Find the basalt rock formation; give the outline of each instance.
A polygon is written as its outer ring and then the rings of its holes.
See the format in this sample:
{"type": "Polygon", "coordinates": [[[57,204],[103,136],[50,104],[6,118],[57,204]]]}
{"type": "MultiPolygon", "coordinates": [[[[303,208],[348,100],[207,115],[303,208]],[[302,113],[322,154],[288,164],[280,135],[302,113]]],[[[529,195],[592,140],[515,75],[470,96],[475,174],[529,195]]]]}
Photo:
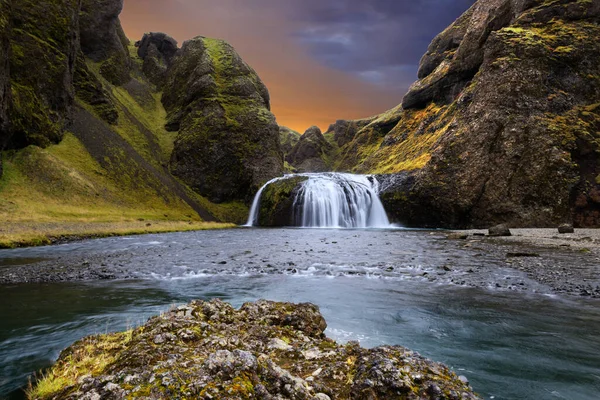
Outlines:
{"type": "Polygon", "coordinates": [[[115,85],[121,85],[130,81],[130,74],[131,62],[128,49],[129,42],[120,24],[119,17],[123,7],[123,0],[81,0],[80,19],[80,31],[81,49],[85,55],[95,62],[101,62],[100,71],[103,77],[115,85]]]}
{"type": "Polygon", "coordinates": [[[294,167],[299,172],[323,172],[331,170],[330,160],[333,147],[326,139],[318,127],[313,126],[303,134],[298,142],[292,149],[286,157],[286,161],[294,167]]]}
{"type": "Polygon", "coordinates": [[[283,173],[283,159],[279,139],[279,128],[270,109],[270,99],[268,91],[254,70],[244,62],[233,48],[224,41],[200,37],[185,42],[173,60],[165,86],[162,101],[168,113],[167,129],[179,131],[171,159],[171,171],[196,191],[217,203],[234,200],[250,200],[263,183],[283,173]]]}
{"type": "MultiPolygon", "coordinates": [[[[263,300],[245,304],[238,310],[218,300],[209,302],[195,301],[149,320],[145,325],[128,332],[84,338],[64,351],[45,379],[44,386],[55,390],[45,393],[41,399],[59,398],[64,399],[97,398],[115,399],[128,398],[275,399],[327,400],[331,399],[380,400],[413,399],[460,400],[478,399],[469,386],[445,366],[427,359],[401,346],[385,346],[372,349],[362,349],[356,341],[341,345],[323,335],[327,324],[315,304],[277,303],[263,300]],[[89,365],[99,366],[90,371],[89,365]]],[[[39,398],[35,387],[29,394],[31,398],[39,398]]]]}
{"type": "Polygon", "coordinates": [[[178,50],[177,41],[164,33],[151,33],[146,33],[140,41],[135,44],[138,49],[138,55],[143,61],[143,65],[142,70],[148,79],[159,88],[163,87],[167,78],[167,71],[174,57],[178,50]]]}
{"type": "Polygon", "coordinates": [[[600,52],[600,1],[480,0],[451,26],[435,38],[421,62],[418,81],[411,87],[401,106],[382,115],[357,132],[351,142],[343,146],[336,168],[383,174],[404,172],[398,176],[382,176],[383,196],[387,209],[397,220],[413,225],[460,227],[486,227],[503,222],[511,226],[556,226],[563,222],[571,222],[580,227],[600,226],[600,52]]]}
{"type": "Polygon", "coordinates": [[[20,214],[46,215],[61,207],[72,207],[63,214],[83,217],[92,209],[103,215],[128,215],[132,218],[202,219],[241,222],[247,217],[247,204],[260,185],[283,172],[283,156],[280,149],[278,127],[269,109],[269,93],[257,75],[227,43],[200,37],[187,42],[179,50],[175,40],[163,33],[148,33],[133,47],[125,36],[119,20],[124,0],[72,0],[62,1],[0,0],[0,153],[5,158],[0,164],[0,177],[4,176],[0,191],[0,219],[20,214]]]}
{"type": "Polygon", "coordinates": [[[280,139],[281,147],[284,157],[285,157],[291,152],[294,147],[299,141],[302,135],[296,131],[284,126],[279,126],[280,135],[280,139]]]}
{"type": "Polygon", "coordinates": [[[8,120],[7,114],[11,90],[10,88],[9,71],[10,31],[9,4],[8,0],[0,0],[0,177],[1,179],[3,170],[2,155],[2,151],[6,145],[9,139],[8,120]]]}

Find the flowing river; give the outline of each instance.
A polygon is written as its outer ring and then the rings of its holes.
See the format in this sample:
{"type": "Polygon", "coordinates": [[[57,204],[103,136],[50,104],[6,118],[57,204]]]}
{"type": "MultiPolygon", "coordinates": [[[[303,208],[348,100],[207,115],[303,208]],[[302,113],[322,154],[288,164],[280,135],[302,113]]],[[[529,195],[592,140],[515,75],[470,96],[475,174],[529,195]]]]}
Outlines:
{"type": "Polygon", "coordinates": [[[121,330],[142,323],[150,316],[192,299],[222,298],[238,307],[244,302],[263,298],[282,301],[311,302],[319,305],[328,323],[327,334],[339,341],[359,340],[364,347],[398,343],[451,366],[458,374],[467,376],[475,390],[487,399],[597,399],[600,389],[600,301],[580,298],[553,296],[548,288],[507,267],[505,261],[492,253],[458,245],[437,232],[401,230],[271,229],[244,228],[225,231],[178,233],[92,240],[56,246],[0,251],[0,273],[53,266],[59,276],[63,267],[95,273],[92,277],[84,274],[74,279],[93,279],[80,282],[0,285],[0,396],[20,397],[16,390],[26,384],[29,374],[51,364],[62,349],[85,335],[121,330]],[[486,270],[491,282],[511,279],[515,286],[469,288],[462,281],[465,269],[486,270]]]}

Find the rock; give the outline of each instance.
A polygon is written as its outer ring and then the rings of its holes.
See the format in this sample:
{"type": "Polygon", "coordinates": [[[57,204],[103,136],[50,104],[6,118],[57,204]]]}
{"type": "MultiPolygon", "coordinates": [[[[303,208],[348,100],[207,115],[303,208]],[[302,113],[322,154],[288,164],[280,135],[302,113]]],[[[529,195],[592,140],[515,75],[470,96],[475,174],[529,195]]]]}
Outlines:
{"type": "Polygon", "coordinates": [[[283,173],[283,160],[279,140],[279,130],[271,111],[268,91],[256,73],[245,63],[231,46],[223,41],[201,37],[184,42],[182,48],[174,58],[169,70],[162,101],[168,113],[167,129],[179,131],[170,163],[172,172],[200,194],[215,202],[238,200],[250,201],[253,196],[265,182],[283,173]]]}
{"type": "Polygon", "coordinates": [[[58,142],[62,139],[65,127],[69,121],[74,99],[73,74],[78,48],[79,0],[67,0],[59,2],[42,2],[30,0],[13,1],[10,14],[1,13],[3,21],[10,17],[11,27],[10,42],[11,46],[10,67],[10,79],[12,98],[8,110],[10,125],[8,148],[22,148],[32,144],[42,147],[58,142]]]}
{"type": "Polygon", "coordinates": [[[506,225],[502,224],[489,228],[489,236],[495,237],[508,236],[512,236],[512,235],[509,229],[506,225]]]}
{"type": "Polygon", "coordinates": [[[298,214],[294,209],[294,202],[297,194],[301,187],[301,184],[309,178],[301,176],[295,176],[287,179],[279,180],[270,184],[264,190],[261,197],[259,207],[258,225],[264,227],[298,226],[293,218],[298,214]]]}
{"type": "Polygon", "coordinates": [[[81,49],[86,56],[97,62],[101,62],[100,71],[103,77],[115,85],[121,85],[129,81],[130,77],[131,62],[128,49],[129,42],[124,33],[118,17],[123,7],[123,0],[81,0],[81,14],[80,33],[81,49]]]}
{"type": "Polygon", "coordinates": [[[332,145],[326,140],[318,127],[314,126],[306,131],[301,137],[297,144],[295,145],[287,156],[286,161],[290,164],[295,167],[298,172],[324,172],[330,170],[330,166],[328,162],[329,155],[333,149],[332,145]]]}
{"type": "Polygon", "coordinates": [[[291,152],[295,145],[299,142],[302,135],[299,133],[289,128],[284,126],[279,126],[280,134],[280,140],[283,153],[285,157],[291,152]]]}
{"type": "Polygon", "coordinates": [[[464,240],[468,239],[469,235],[468,234],[460,233],[452,233],[446,236],[446,238],[450,240],[464,240]]]}
{"type": "Polygon", "coordinates": [[[74,79],[74,84],[76,95],[84,102],[91,106],[102,119],[110,124],[116,124],[119,116],[117,109],[110,95],[99,80],[89,69],[85,60],[83,53],[79,52],[77,56],[74,79]]]}
{"type": "Polygon", "coordinates": [[[9,13],[10,5],[8,0],[0,0],[0,177],[1,179],[3,170],[2,165],[2,153],[9,139],[9,132],[7,111],[10,99],[9,59],[10,41],[10,19],[6,17],[9,13]]]}
{"type": "Polygon", "coordinates": [[[177,309],[150,319],[145,325],[125,333],[94,336],[79,341],[63,352],[50,371],[61,376],[69,392],[60,392],[65,388],[55,387],[55,393],[47,393],[48,398],[61,394],[60,398],[77,399],[94,392],[104,398],[129,397],[143,388],[146,397],[158,398],[269,399],[302,399],[323,400],[345,398],[364,400],[416,398],[425,399],[478,399],[464,378],[458,377],[445,366],[434,362],[400,346],[385,346],[373,349],[362,349],[356,341],[341,345],[324,337],[325,322],[317,307],[311,304],[276,303],[263,300],[245,304],[238,310],[218,300],[208,302],[194,301],[189,305],[193,310],[193,318],[182,318],[177,309]],[[156,344],[153,339],[156,332],[174,335],[184,328],[198,333],[192,342],[167,341],[156,344]],[[105,361],[104,367],[95,366],[95,374],[77,381],[77,376],[87,371],[76,369],[91,361],[90,354],[105,361]],[[283,337],[289,342],[290,350],[268,346],[283,337]]]}
{"type": "Polygon", "coordinates": [[[135,44],[138,49],[138,56],[144,60],[142,70],[148,79],[159,88],[162,88],[167,78],[167,72],[178,49],[177,42],[175,39],[164,33],[157,32],[145,33],[140,41],[135,44]]]}
{"type": "Polygon", "coordinates": [[[479,0],[460,18],[433,41],[421,63],[418,80],[404,98],[402,106],[378,116],[380,123],[387,122],[386,129],[374,130],[375,121],[356,132],[352,140],[340,149],[341,160],[335,162],[341,169],[367,173],[400,173],[411,176],[406,185],[386,195],[395,211],[394,219],[407,225],[461,228],[488,227],[502,222],[517,227],[553,227],[570,218],[576,226],[589,227],[600,226],[600,214],[596,200],[600,200],[600,166],[595,155],[600,149],[600,144],[585,132],[598,132],[600,128],[600,83],[596,66],[600,64],[600,11],[599,3],[575,1],[549,3],[541,0],[479,0]]]}
{"type": "Polygon", "coordinates": [[[373,119],[364,119],[362,120],[351,121],[345,120],[337,120],[334,124],[330,125],[326,133],[333,134],[335,142],[341,147],[345,145],[353,140],[357,132],[369,124],[373,119]]]}
{"type": "Polygon", "coordinates": [[[561,234],[574,233],[574,230],[573,225],[569,224],[561,224],[558,228],[558,232],[561,234]]]}

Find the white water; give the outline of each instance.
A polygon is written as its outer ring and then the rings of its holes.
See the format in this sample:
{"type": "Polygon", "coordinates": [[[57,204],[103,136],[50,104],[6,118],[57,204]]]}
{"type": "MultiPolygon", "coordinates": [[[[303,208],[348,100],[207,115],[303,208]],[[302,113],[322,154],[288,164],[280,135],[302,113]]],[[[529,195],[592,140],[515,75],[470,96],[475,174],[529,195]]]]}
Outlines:
{"type": "MultiPolygon", "coordinates": [[[[306,227],[333,228],[389,228],[390,224],[383,206],[378,196],[379,185],[376,179],[370,176],[339,173],[311,173],[299,175],[309,178],[301,184],[294,200],[294,212],[293,219],[295,226],[306,227]]],[[[266,186],[283,179],[290,179],[297,175],[288,175],[282,178],[277,178],[269,182],[261,188],[255,197],[246,226],[257,226],[259,217],[259,207],[262,194],[266,186]]]]}

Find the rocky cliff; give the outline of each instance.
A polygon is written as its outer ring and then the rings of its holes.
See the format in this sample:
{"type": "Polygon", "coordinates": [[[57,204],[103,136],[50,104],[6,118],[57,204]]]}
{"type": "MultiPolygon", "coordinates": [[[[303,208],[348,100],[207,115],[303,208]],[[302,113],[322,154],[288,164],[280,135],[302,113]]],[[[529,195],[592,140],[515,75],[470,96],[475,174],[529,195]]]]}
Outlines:
{"type": "Polygon", "coordinates": [[[331,162],[334,156],[335,150],[334,146],[327,140],[318,127],[313,126],[304,133],[299,140],[286,157],[286,161],[295,168],[296,172],[323,172],[330,171],[332,167],[331,162]]]}
{"type": "Polygon", "coordinates": [[[233,200],[249,200],[264,182],[283,173],[283,159],[279,139],[279,128],[270,109],[270,100],[268,91],[254,70],[246,64],[229,44],[220,40],[198,37],[184,43],[180,51],[176,54],[168,71],[162,101],[168,113],[168,129],[179,131],[171,159],[171,169],[173,173],[201,194],[218,203],[233,200]]]}
{"type": "Polygon", "coordinates": [[[351,141],[343,145],[336,168],[383,174],[405,172],[401,175],[381,178],[386,189],[383,195],[388,210],[400,221],[415,225],[464,227],[489,225],[502,222],[514,226],[555,226],[562,222],[574,222],[576,226],[600,226],[600,41],[600,1],[480,0],[452,25],[433,40],[419,67],[419,79],[410,89],[401,106],[378,117],[352,135],[351,141]]]}
{"type": "Polygon", "coordinates": [[[327,324],[316,306],[308,303],[296,304],[261,301],[246,303],[238,310],[218,300],[207,302],[194,301],[151,319],[144,325],[128,332],[84,338],[64,351],[57,362],[41,382],[27,394],[32,399],[130,398],[273,399],[327,400],[332,399],[380,400],[410,399],[463,400],[478,399],[463,377],[459,377],[447,367],[400,346],[384,346],[372,349],[361,348],[357,342],[339,344],[323,335],[327,324]]]}
{"type": "Polygon", "coordinates": [[[279,131],[269,107],[269,94],[257,75],[227,43],[200,37],[184,44],[182,50],[167,34],[153,33],[145,35],[135,48],[125,36],[118,19],[124,0],[13,1],[0,0],[0,154],[4,155],[0,170],[0,215],[7,221],[26,215],[34,219],[55,215],[65,219],[100,215],[104,218],[202,219],[241,222],[247,217],[247,201],[261,184],[283,172],[283,160],[278,139],[279,131]]]}

